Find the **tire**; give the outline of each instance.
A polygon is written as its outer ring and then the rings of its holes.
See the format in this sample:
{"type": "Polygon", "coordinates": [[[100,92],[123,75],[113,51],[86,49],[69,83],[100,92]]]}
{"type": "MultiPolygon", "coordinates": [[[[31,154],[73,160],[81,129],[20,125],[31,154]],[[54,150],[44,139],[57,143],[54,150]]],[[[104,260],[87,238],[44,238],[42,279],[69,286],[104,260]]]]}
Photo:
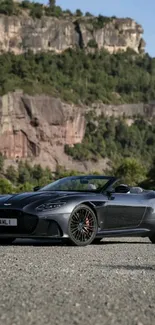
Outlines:
{"type": "Polygon", "coordinates": [[[11,245],[15,239],[16,238],[1,238],[0,241],[0,245],[11,245]]]}
{"type": "Polygon", "coordinates": [[[154,244],[155,244],[155,234],[151,234],[153,235],[149,236],[150,241],[154,244]]]}
{"type": "Polygon", "coordinates": [[[96,216],[94,212],[89,206],[82,204],[81,204],[74,209],[70,217],[68,225],[68,233],[70,242],[75,246],[86,246],[92,243],[96,236],[96,234],[98,230],[98,225],[96,216]]]}
{"type": "Polygon", "coordinates": [[[95,238],[92,243],[93,245],[97,245],[101,244],[101,242],[102,238],[95,238]]]}

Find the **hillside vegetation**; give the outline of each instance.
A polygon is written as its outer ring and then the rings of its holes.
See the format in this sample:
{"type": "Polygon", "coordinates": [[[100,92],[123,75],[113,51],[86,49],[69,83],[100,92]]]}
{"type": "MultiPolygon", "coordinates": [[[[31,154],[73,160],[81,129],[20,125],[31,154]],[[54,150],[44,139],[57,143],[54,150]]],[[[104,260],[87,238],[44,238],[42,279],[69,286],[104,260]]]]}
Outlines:
{"type": "Polygon", "coordinates": [[[65,146],[66,153],[70,155],[75,159],[82,161],[92,159],[94,162],[101,158],[109,157],[115,166],[119,165],[121,161],[128,157],[137,159],[142,162],[143,166],[147,168],[152,164],[155,156],[155,124],[147,121],[142,118],[137,118],[133,121],[132,125],[128,126],[125,119],[121,118],[117,119],[112,118],[108,118],[104,116],[96,117],[94,111],[93,115],[92,113],[87,115],[87,123],[85,136],[82,143],[74,145],[74,147],[65,146]]]}
{"type": "Polygon", "coordinates": [[[151,58],[148,54],[141,56],[130,50],[124,53],[119,53],[111,55],[105,50],[87,54],[84,50],[80,50],[74,51],[70,49],[59,55],[52,53],[39,53],[35,55],[31,52],[26,53],[22,55],[16,56],[11,53],[0,55],[0,95],[21,87],[27,93],[33,94],[40,93],[47,93],[69,102],[90,104],[99,100],[105,103],[111,103],[115,104],[122,103],[127,103],[148,102],[155,99],[155,58],[151,58]]]}

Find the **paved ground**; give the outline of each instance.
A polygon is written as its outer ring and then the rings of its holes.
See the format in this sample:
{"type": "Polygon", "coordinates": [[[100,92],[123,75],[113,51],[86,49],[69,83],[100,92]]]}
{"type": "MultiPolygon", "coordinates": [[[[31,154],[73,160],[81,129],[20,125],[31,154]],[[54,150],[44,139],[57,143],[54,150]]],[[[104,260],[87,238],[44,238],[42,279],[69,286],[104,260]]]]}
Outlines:
{"type": "Polygon", "coordinates": [[[65,325],[106,325],[124,325],[128,324],[135,325],[155,325],[155,245],[153,245],[146,239],[128,239],[106,239],[100,246],[92,245],[84,248],[68,247],[46,243],[39,243],[18,241],[12,246],[0,246],[0,325],[48,325],[65,325]]]}

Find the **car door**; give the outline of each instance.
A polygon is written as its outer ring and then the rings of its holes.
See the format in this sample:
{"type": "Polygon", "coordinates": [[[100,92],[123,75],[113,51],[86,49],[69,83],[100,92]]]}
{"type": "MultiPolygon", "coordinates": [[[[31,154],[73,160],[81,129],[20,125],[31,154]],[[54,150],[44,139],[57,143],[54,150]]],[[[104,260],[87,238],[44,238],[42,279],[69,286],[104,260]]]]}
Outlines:
{"type": "Polygon", "coordinates": [[[115,193],[110,195],[104,207],[103,213],[104,215],[104,224],[103,222],[104,229],[133,228],[137,227],[141,222],[145,213],[146,209],[146,205],[144,199],[143,201],[143,196],[144,195],[140,194],[115,193]]]}

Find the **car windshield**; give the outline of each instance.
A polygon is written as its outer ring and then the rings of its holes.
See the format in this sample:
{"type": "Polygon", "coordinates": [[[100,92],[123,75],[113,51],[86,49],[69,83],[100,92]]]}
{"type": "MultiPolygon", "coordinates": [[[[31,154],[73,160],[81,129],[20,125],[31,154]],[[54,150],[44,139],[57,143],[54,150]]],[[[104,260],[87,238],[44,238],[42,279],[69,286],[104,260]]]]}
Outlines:
{"type": "Polygon", "coordinates": [[[97,176],[76,176],[74,177],[68,177],[60,179],[40,189],[42,191],[90,191],[97,192],[104,188],[107,188],[109,184],[111,181],[111,177],[97,176]]]}

